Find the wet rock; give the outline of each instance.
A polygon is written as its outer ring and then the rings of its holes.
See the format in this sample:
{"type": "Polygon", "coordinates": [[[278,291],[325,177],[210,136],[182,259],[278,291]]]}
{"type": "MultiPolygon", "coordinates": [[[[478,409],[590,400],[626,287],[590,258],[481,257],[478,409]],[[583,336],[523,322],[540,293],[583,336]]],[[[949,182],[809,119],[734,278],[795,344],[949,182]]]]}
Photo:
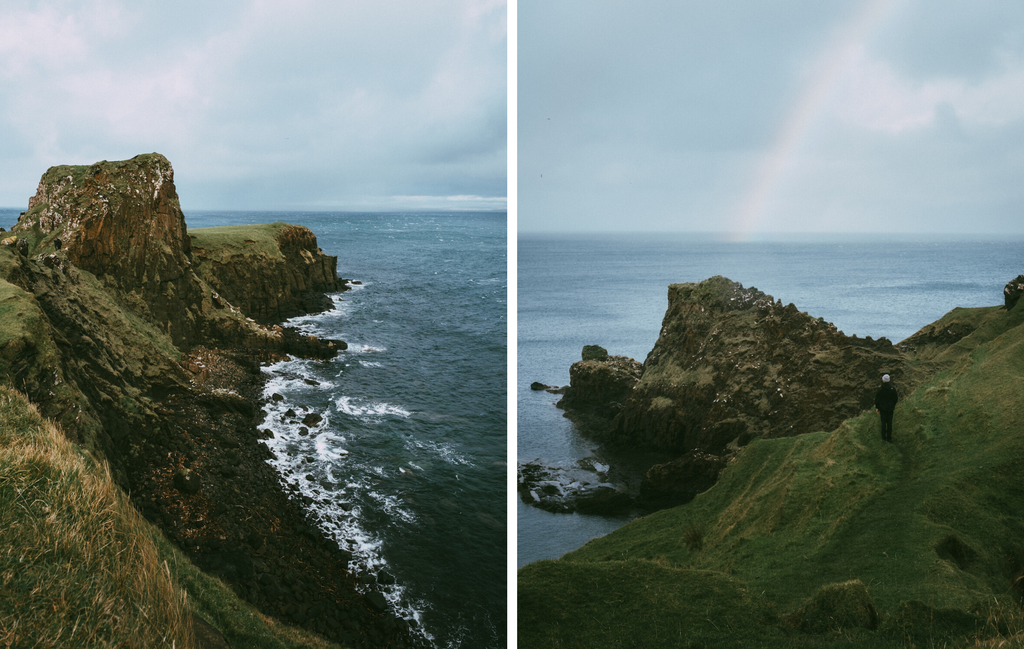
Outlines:
{"type": "MultiPolygon", "coordinates": [[[[524,503],[555,513],[568,513],[577,512],[593,514],[613,515],[627,512],[635,508],[634,498],[625,486],[605,481],[597,470],[586,468],[586,462],[581,466],[570,468],[545,466],[538,461],[518,465],[518,491],[524,503]]],[[[607,471],[608,466],[597,463],[596,468],[607,471]]]]}
{"type": "Polygon", "coordinates": [[[181,492],[187,494],[194,494],[199,492],[202,487],[202,480],[197,474],[187,469],[181,469],[174,474],[174,486],[181,492]]]}
{"type": "Polygon", "coordinates": [[[374,591],[368,594],[366,598],[372,609],[378,612],[383,612],[387,610],[387,602],[384,596],[378,592],[374,591]]]}
{"type": "Polygon", "coordinates": [[[318,424],[323,421],[323,417],[317,413],[309,413],[302,419],[302,423],[306,426],[314,426],[318,424]]]}

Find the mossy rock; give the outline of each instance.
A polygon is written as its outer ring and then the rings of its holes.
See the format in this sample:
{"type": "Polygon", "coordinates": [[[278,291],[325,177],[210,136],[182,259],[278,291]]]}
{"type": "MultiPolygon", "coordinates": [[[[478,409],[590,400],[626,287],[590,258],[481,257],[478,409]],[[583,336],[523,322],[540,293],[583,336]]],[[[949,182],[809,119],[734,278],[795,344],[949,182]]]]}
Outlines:
{"type": "Polygon", "coordinates": [[[582,352],[582,361],[606,361],[608,358],[608,353],[606,349],[597,345],[584,345],[582,352]]]}
{"type": "Polygon", "coordinates": [[[787,618],[787,622],[796,628],[809,633],[822,633],[858,627],[874,630],[878,627],[879,618],[878,613],[865,585],[859,579],[851,581],[823,586],[805,605],[787,618]]]}
{"type": "Polygon", "coordinates": [[[178,470],[175,474],[173,480],[176,488],[183,493],[188,494],[194,494],[201,490],[202,484],[202,480],[198,475],[186,468],[178,470]]]}

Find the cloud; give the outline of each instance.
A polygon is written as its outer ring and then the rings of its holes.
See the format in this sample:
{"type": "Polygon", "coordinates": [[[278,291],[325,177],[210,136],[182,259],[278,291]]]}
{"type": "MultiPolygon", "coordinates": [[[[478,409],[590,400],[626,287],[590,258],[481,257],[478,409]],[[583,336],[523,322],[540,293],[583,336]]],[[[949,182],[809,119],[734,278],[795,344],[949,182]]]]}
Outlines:
{"type": "Polygon", "coordinates": [[[519,8],[518,208],[521,230],[736,230],[742,234],[799,231],[935,232],[934,228],[993,232],[1022,231],[1019,209],[1024,193],[1015,179],[1024,173],[1024,5],[1006,0],[991,0],[968,6],[953,0],[848,0],[826,3],[777,2],[685,3],[564,0],[556,3],[528,3],[519,8]]]}
{"type": "Polygon", "coordinates": [[[0,113],[0,137],[13,143],[6,158],[0,153],[0,203],[25,194],[49,165],[126,158],[141,152],[158,151],[172,159],[183,202],[205,207],[282,207],[300,201],[324,205],[363,204],[375,195],[487,195],[504,190],[506,149],[505,3],[492,0],[443,0],[359,2],[255,0],[217,3],[132,3],[110,0],[85,5],[54,0],[22,3],[0,9],[0,77],[6,87],[0,113]]]}
{"type": "Polygon", "coordinates": [[[862,49],[839,81],[831,107],[837,115],[851,125],[896,134],[909,130],[936,126],[942,106],[948,106],[964,124],[983,126],[1001,126],[1024,119],[1024,62],[1007,57],[1000,68],[977,80],[953,77],[925,79],[912,79],[900,74],[887,62],[870,57],[862,49]]]}

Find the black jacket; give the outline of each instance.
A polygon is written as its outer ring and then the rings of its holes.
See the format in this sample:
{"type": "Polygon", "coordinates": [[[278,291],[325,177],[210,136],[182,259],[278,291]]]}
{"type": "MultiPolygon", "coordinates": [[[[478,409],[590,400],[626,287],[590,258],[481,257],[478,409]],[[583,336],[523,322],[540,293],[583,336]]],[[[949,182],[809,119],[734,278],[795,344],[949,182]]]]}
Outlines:
{"type": "Polygon", "coordinates": [[[891,383],[884,383],[879,389],[876,394],[874,404],[877,410],[889,412],[894,411],[899,398],[896,390],[891,383]]]}

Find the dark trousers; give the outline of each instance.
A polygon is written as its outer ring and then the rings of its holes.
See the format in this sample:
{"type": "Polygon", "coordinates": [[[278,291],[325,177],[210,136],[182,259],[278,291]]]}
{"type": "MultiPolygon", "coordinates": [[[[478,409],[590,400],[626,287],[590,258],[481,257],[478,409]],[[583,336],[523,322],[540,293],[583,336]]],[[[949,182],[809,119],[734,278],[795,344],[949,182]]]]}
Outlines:
{"type": "Polygon", "coordinates": [[[881,426],[881,434],[883,441],[892,442],[892,428],[894,411],[890,411],[880,410],[881,426]]]}

